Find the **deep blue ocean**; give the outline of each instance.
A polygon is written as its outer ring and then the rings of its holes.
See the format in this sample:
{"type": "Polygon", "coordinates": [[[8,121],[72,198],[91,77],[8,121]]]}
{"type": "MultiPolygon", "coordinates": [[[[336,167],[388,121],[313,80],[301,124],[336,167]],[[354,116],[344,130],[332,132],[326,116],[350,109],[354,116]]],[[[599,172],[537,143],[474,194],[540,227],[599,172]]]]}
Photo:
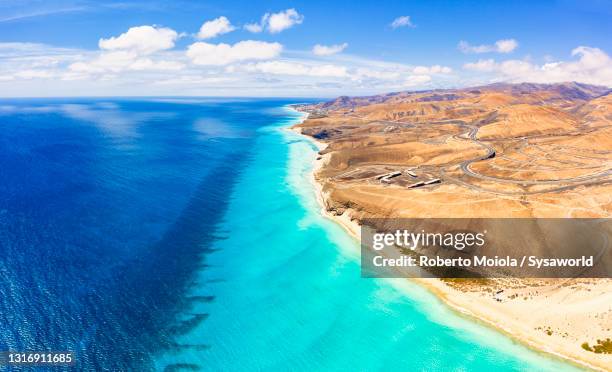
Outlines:
{"type": "Polygon", "coordinates": [[[355,370],[371,371],[406,370],[450,371],[471,370],[573,370],[571,366],[532,351],[491,330],[453,313],[424,289],[407,282],[360,278],[356,244],[341,228],[321,216],[309,177],[316,148],[307,140],[284,129],[302,116],[284,107],[290,100],[178,98],[101,99],[44,99],[0,100],[0,351],[75,351],[77,370],[139,371],[162,370],[170,371],[355,370]]]}

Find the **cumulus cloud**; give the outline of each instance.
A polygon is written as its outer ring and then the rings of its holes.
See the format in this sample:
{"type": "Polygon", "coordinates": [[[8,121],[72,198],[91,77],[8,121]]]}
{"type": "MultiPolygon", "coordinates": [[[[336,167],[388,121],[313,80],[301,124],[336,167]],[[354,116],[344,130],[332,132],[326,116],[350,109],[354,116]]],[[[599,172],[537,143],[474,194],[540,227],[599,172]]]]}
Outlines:
{"type": "Polygon", "coordinates": [[[270,14],[267,18],[267,28],[270,33],[277,33],[294,26],[303,22],[304,17],[298,13],[295,9],[292,8],[278,13],[274,13],[270,14]]]}
{"type": "Polygon", "coordinates": [[[196,34],[197,38],[202,39],[208,39],[216,37],[220,35],[225,34],[231,32],[235,30],[235,28],[225,16],[222,16],[215,19],[205,22],[201,27],[197,35],[196,34]]]}
{"type": "Polygon", "coordinates": [[[158,71],[175,71],[183,68],[185,64],[172,60],[160,60],[152,55],[173,48],[179,33],[169,28],[144,25],[129,28],[126,32],[118,36],[99,40],[100,51],[87,59],[71,63],[68,67],[67,79],[82,79],[93,73],[100,76],[110,73],[118,73],[124,71],[145,71],[149,70],[158,71]]]}
{"type": "Polygon", "coordinates": [[[514,39],[502,39],[504,40],[499,40],[495,43],[496,51],[500,53],[509,53],[515,50],[518,46],[518,42],[514,39]]]}
{"type": "Polygon", "coordinates": [[[465,41],[460,41],[458,45],[459,50],[464,53],[489,53],[493,52],[500,53],[510,53],[514,51],[518,46],[518,42],[514,39],[504,39],[496,41],[493,45],[472,45],[465,41]]]}
{"type": "Polygon", "coordinates": [[[313,54],[320,56],[324,56],[333,55],[341,52],[347,48],[349,44],[345,43],[342,43],[344,44],[338,44],[326,46],[327,45],[316,44],[313,48],[312,50],[313,54]]]}
{"type": "Polygon", "coordinates": [[[259,23],[250,23],[245,25],[244,28],[248,31],[254,33],[262,32],[264,29],[273,34],[280,32],[302,23],[304,19],[304,16],[300,14],[293,8],[275,13],[266,13],[261,19],[259,23]]]}
{"type": "Polygon", "coordinates": [[[246,40],[237,43],[233,45],[223,43],[217,44],[211,44],[203,42],[197,42],[188,46],[187,55],[195,65],[206,65],[219,66],[247,60],[261,60],[272,59],[278,56],[282,50],[282,45],[276,42],[272,43],[260,41],[246,40]]]}
{"type": "Polygon", "coordinates": [[[509,60],[498,62],[492,59],[480,60],[476,62],[466,63],[463,67],[468,70],[498,74],[503,79],[514,82],[521,82],[548,83],[574,81],[585,83],[612,86],[612,58],[606,53],[600,49],[586,46],[581,46],[572,50],[571,55],[577,59],[570,61],[564,61],[550,62],[540,65],[523,60],[509,60]]]}
{"type": "Polygon", "coordinates": [[[122,50],[125,51],[130,51],[141,54],[151,54],[158,51],[165,50],[173,48],[178,37],[177,32],[169,28],[161,28],[154,26],[144,26],[130,27],[128,31],[116,37],[112,37],[107,39],[100,39],[98,44],[100,49],[112,51],[122,50]]]}
{"type": "Polygon", "coordinates": [[[412,22],[410,16],[400,16],[393,20],[390,26],[394,29],[402,27],[409,27],[413,28],[416,27],[412,22]]]}

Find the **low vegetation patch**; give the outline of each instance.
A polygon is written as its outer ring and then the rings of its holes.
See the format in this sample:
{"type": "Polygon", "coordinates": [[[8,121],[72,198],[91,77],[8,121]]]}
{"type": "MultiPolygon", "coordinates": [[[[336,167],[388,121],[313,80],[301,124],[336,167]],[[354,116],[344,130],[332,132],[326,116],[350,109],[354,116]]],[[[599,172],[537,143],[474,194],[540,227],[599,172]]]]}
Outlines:
{"type": "Polygon", "coordinates": [[[584,342],[581,346],[583,349],[599,354],[603,353],[604,354],[612,354],[612,340],[609,338],[604,339],[606,340],[600,340],[599,338],[595,344],[591,346],[588,342],[584,342]]]}

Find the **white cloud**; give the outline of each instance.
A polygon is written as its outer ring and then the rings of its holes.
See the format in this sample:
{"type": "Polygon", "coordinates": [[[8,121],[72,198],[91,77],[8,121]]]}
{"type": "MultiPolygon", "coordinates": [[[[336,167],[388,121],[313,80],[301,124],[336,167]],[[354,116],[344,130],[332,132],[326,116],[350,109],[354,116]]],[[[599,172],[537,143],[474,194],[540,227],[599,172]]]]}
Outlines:
{"type": "Polygon", "coordinates": [[[220,35],[228,33],[234,31],[235,27],[231,25],[230,21],[226,17],[222,16],[213,20],[205,22],[201,27],[197,35],[198,39],[208,39],[216,37],[220,35]]]}
{"type": "Polygon", "coordinates": [[[171,29],[145,25],[132,27],[126,32],[118,36],[99,40],[100,52],[89,58],[72,63],[68,67],[68,73],[67,78],[71,80],[88,78],[88,75],[97,75],[101,79],[109,73],[118,73],[124,71],[146,71],[150,70],[157,71],[175,71],[183,68],[184,64],[178,61],[153,59],[151,55],[173,48],[178,37],[177,32],[171,29]]]}
{"type": "Polygon", "coordinates": [[[35,43],[5,42],[0,42],[0,60],[6,62],[15,61],[22,65],[31,63],[33,67],[49,66],[56,65],[67,60],[73,60],[83,54],[83,50],[55,47],[43,44],[35,43]]]}
{"type": "Polygon", "coordinates": [[[175,61],[171,61],[163,60],[155,61],[148,58],[142,58],[133,62],[130,66],[130,70],[137,70],[141,71],[146,70],[169,71],[177,71],[182,69],[186,66],[183,63],[175,61]]]}
{"type": "Polygon", "coordinates": [[[502,53],[510,53],[515,50],[519,46],[518,42],[514,39],[503,39],[497,41],[492,45],[480,45],[474,46],[465,41],[460,41],[458,45],[459,50],[464,53],[489,53],[493,52],[502,53]]]}
{"type": "Polygon", "coordinates": [[[262,60],[275,58],[282,52],[282,45],[276,42],[272,43],[260,41],[246,40],[237,43],[233,45],[223,43],[217,44],[211,44],[203,42],[197,42],[188,46],[187,55],[195,65],[204,65],[219,66],[246,60],[262,60]]]}
{"type": "Polygon", "coordinates": [[[476,62],[472,62],[464,64],[464,69],[475,71],[488,72],[492,71],[496,68],[496,64],[494,60],[493,59],[489,59],[483,60],[481,59],[476,62]]]}
{"type": "Polygon", "coordinates": [[[133,52],[123,51],[101,52],[98,57],[85,62],[76,62],[69,65],[69,70],[73,72],[89,74],[100,74],[110,72],[116,73],[126,70],[142,71],[147,70],[165,71],[169,70],[174,71],[179,70],[184,67],[184,64],[176,61],[155,61],[147,57],[142,57],[133,52]]]}
{"type": "Polygon", "coordinates": [[[393,22],[389,25],[394,29],[401,27],[409,27],[413,28],[416,27],[412,22],[410,16],[400,16],[393,20],[393,22]]]}
{"type": "Polygon", "coordinates": [[[298,13],[295,9],[292,8],[278,13],[271,13],[267,19],[267,28],[270,33],[277,33],[294,26],[303,22],[304,17],[298,13]]]}
{"type": "Polygon", "coordinates": [[[265,29],[270,33],[278,33],[294,26],[302,23],[304,19],[304,16],[300,14],[293,8],[275,13],[267,13],[262,16],[260,23],[250,23],[245,25],[244,27],[248,32],[257,33],[261,32],[265,29]]]}
{"type": "MultiPolygon", "coordinates": [[[[41,81],[46,80],[44,95],[59,95],[89,94],[98,95],[185,95],[322,96],[349,94],[360,95],[429,87],[441,87],[446,77],[442,75],[443,67],[427,66],[414,66],[362,58],[344,54],[331,56],[324,62],[303,51],[288,51],[281,59],[277,59],[280,53],[272,53],[265,56],[242,53],[236,43],[227,46],[233,51],[218,55],[191,51],[199,64],[192,63],[184,51],[162,51],[146,55],[130,50],[98,51],[73,50],[70,58],[65,58],[61,55],[52,55],[50,47],[45,47],[32,63],[25,63],[21,58],[13,65],[7,65],[7,59],[0,58],[0,96],[39,94],[41,81]],[[50,57],[59,61],[44,68],[31,67],[50,57]],[[414,73],[419,72],[441,72],[437,74],[414,73]],[[256,60],[257,58],[273,57],[268,60],[256,60]]],[[[0,43],[0,55],[8,53],[23,53],[30,59],[30,45],[17,45],[19,51],[14,52],[0,43]]],[[[255,50],[262,50],[260,46],[252,46],[255,50]]]]}
{"type": "MultiPolygon", "coordinates": [[[[523,81],[544,82],[576,81],[612,86],[612,58],[602,50],[583,46],[576,48],[566,60],[547,59],[538,64],[529,59],[498,60],[485,58],[465,64],[463,69],[456,72],[448,66],[437,64],[419,66],[362,58],[342,53],[327,56],[324,60],[313,55],[314,51],[285,51],[280,43],[248,40],[236,43],[214,43],[199,41],[182,50],[170,49],[176,40],[171,38],[164,48],[144,42],[135,42],[134,33],[129,31],[110,40],[114,40],[109,49],[91,50],[65,49],[39,44],[17,43],[0,43],[0,96],[39,95],[43,86],[46,95],[212,95],[297,96],[365,95],[409,89],[441,88],[498,81],[519,82],[523,81]]],[[[345,45],[318,45],[334,51],[345,45]]],[[[495,47],[501,49],[507,48],[501,43],[495,47]]]]}
{"type": "Polygon", "coordinates": [[[252,33],[259,33],[263,31],[263,27],[261,24],[255,23],[251,23],[249,24],[245,24],[243,28],[252,33]]]}
{"type": "Polygon", "coordinates": [[[450,67],[438,65],[435,65],[431,66],[417,66],[413,69],[413,73],[416,74],[422,75],[427,74],[448,74],[452,72],[452,70],[450,67]]]}
{"type": "Polygon", "coordinates": [[[108,71],[118,72],[127,68],[137,60],[138,56],[136,53],[127,51],[115,51],[102,53],[98,57],[86,62],[76,62],[69,65],[69,70],[74,72],[87,73],[102,73],[108,71]]]}
{"type": "Polygon", "coordinates": [[[410,67],[405,65],[370,60],[354,59],[350,57],[341,59],[342,63],[334,63],[322,64],[318,61],[312,60],[277,60],[243,64],[234,64],[226,67],[225,72],[234,73],[246,72],[250,74],[261,74],[278,75],[313,78],[332,78],[336,81],[341,81],[345,84],[363,87],[374,87],[387,90],[418,86],[425,86],[433,80],[432,75],[450,74],[452,70],[448,67],[439,65],[410,67]]]}
{"type": "Polygon", "coordinates": [[[413,75],[409,76],[404,80],[403,85],[407,87],[412,87],[422,85],[431,81],[431,77],[428,75],[413,75]]]}
{"type": "Polygon", "coordinates": [[[331,65],[322,65],[320,66],[315,66],[311,67],[310,72],[310,76],[321,77],[345,77],[348,75],[347,68],[343,66],[331,65]]]}
{"type": "Polygon", "coordinates": [[[14,78],[33,79],[47,79],[52,77],[55,75],[50,71],[46,70],[26,69],[28,70],[23,70],[18,72],[14,74],[14,78]]]}
{"type": "Polygon", "coordinates": [[[329,64],[321,65],[308,65],[303,63],[284,61],[268,61],[266,62],[260,62],[238,67],[239,70],[243,70],[249,72],[257,72],[276,75],[304,76],[319,77],[334,77],[339,78],[348,76],[347,67],[329,64]]]}
{"type": "Polygon", "coordinates": [[[312,50],[313,54],[320,56],[324,56],[333,55],[341,52],[347,48],[348,44],[346,43],[342,43],[344,44],[329,45],[329,46],[318,44],[315,45],[312,50]]]}
{"type": "Polygon", "coordinates": [[[121,50],[126,51],[130,51],[141,54],[151,54],[158,51],[165,50],[173,48],[178,37],[177,32],[169,28],[159,28],[155,26],[146,26],[129,27],[128,31],[116,37],[112,37],[108,39],[99,39],[99,45],[100,49],[114,51],[121,50]]]}
{"type": "Polygon", "coordinates": [[[518,46],[518,42],[514,39],[502,39],[504,40],[499,40],[495,43],[496,49],[497,52],[502,53],[509,53],[515,50],[518,46]]]}
{"type": "Polygon", "coordinates": [[[482,60],[472,63],[466,63],[463,67],[467,70],[497,74],[500,78],[513,82],[521,82],[548,83],[574,81],[590,84],[612,86],[612,58],[600,49],[591,47],[581,46],[572,50],[571,55],[578,58],[572,61],[547,62],[541,66],[524,60],[509,60],[497,62],[492,59],[482,60]]]}
{"type": "Polygon", "coordinates": [[[331,84],[339,88],[350,89],[375,89],[381,92],[394,90],[429,86],[433,80],[433,75],[449,74],[453,71],[448,67],[439,65],[410,67],[405,65],[347,57],[343,57],[336,63],[322,64],[318,61],[310,60],[277,60],[243,64],[234,64],[226,67],[225,72],[234,74],[247,73],[255,77],[261,74],[280,76],[283,82],[289,79],[299,81],[318,81],[318,84],[331,84]]]}
{"type": "Polygon", "coordinates": [[[65,67],[69,64],[82,59],[85,51],[77,49],[61,48],[35,43],[27,43],[12,42],[8,43],[0,43],[0,81],[29,80],[34,82],[39,79],[46,79],[61,78],[65,71],[65,67]]]}
{"type": "Polygon", "coordinates": [[[356,69],[354,76],[358,79],[363,79],[386,80],[386,81],[393,80],[397,80],[401,78],[403,74],[402,72],[398,71],[398,69],[392,69],[388,70],[384,69],[374,69],[368,68],[360,67],[356,69]]]}
{"type": "Polygon", "coordinates": [[[18,42],[0,42],[0,57],[20,56],[36,54],[42,53],[49,54],[57,54],[62,53],[66,51],[70,51],[70,49],[60,48],[54,47],[47,45],[38,43],[18,42]]]}

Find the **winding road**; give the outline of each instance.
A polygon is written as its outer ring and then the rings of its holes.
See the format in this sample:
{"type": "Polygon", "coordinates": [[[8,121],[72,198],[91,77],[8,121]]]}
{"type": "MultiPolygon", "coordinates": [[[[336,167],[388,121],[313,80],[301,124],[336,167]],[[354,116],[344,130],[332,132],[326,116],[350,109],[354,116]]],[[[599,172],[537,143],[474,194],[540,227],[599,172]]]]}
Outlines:
{"type": "MultiPolygon", "coordinates": [[[[546,192],[557,192],[571,189],[579,186],[599,184],[607,184],[612,183],[612,169],[609,168],[600,172],[590,174],[576,177],[566,178],[561,178],[550,180],[517,180],[491,176],[478,173],[472,170],[471,165],[478,162],[488,160],[496,156],[496,152],[495,148],[477,138],[479,127],[468,124],[462,121],[455,120],[454,122],[469,130],[459,135],[452,136],[452,138],[459,140],[468,140],[483,148],[487,153],[464,161],[459,164],[461,171],[468,176],[483,180],[524,186],[565,184],[558,187],[535,191],[525,191],[513,192],[509,191],[493,190],[472,184],[447,174],[447,169],[455,165],[444,166],[440,168],[439,173],[441,179],[446,180],[477,191],[492,193],[502,195],[519,195],[536,194],[546,192]],[[572,183],[568,185],[565,183],[572,183]]],[[[528,137],[523,137],[523,146],[528,145],[528,137]]],[[[396,124],[407,125],[411,125],[408,123],[397,122],[396,124]]],[[[589,158],[583,155],[579,158],[589,158]]],[[[585,167],[585,169],[591,169],[594,167],[585,167]]]]}

